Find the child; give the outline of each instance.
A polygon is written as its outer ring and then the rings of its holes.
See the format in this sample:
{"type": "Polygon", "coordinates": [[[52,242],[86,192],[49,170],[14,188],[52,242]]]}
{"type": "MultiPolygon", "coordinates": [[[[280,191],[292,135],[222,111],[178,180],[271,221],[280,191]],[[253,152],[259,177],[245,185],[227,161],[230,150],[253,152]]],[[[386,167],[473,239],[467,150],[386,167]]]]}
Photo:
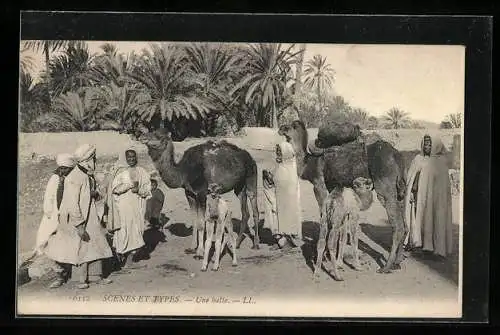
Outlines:
{"type": "Polygon", "coordinates": [[[147,200],[146,205],[145,219],[147,226],[143,234],[143,237],[145,244],[140,253],[140,258],[145,259],[149,259],[151,253],[159,242],[165,242],[165,235],[163,234],[160,219],[161,213],[164,203],[164,194],[158,187],[158,181],[155,176],[151,176],[151,191],[152,197],[147,200]]]}
{"type": "Polygon", "coordinates": [[[151,191],[152,197],[146,201],[146,209],[145,218],[148,223],[150,227],[158,229],[160,228],[160,216],[164,203],[164,198],[165,198],[164,194],[158,187],[158,181],[155,176],[151,176],[151,191]]]}

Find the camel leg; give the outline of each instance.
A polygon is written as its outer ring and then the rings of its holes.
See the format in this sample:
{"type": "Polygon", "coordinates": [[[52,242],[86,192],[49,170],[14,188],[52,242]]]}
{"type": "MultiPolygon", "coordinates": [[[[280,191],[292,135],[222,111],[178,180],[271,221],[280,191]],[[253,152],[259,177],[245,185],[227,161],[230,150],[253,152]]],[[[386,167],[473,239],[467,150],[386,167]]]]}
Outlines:
{"type": "Polygon", "coordinates": [[[236,246],[236,239],[232,229],[226,229],[228,230],[227,233],[226,238],[228,246],[232,251],[232,266],[234,267],[238,265],[237,263],[236,246]]]}
{"type": "Polygon", "coordinates": [[[215,247],[214,262],[212,270],[214,271],[218,271],[220,262],[221,255],[221,251],[223,246],[222,244],[223,234],[225,228],[224,226],[224,222],[218,222],[217,225],[216,230],[215,243],[215,247]]]}
{"type": "Polygon", "coordinates": [[[191,247],[187,249],[185,249],[185,253],[188,254],[193,254],[196,252],[197,244],[197,239],[198,235],[197,231],[198,223],[197,225],[198,217],[196,199],[191,195],[186,192],[185,191],[185,195],[189,205],[192,223],[192,236],[191,247]]]}
{"type": "Polygon", "coordinates": [[[358,217],[356,215],[351,222],[351,227],[353,255],[354,260],[353,261],[353,268],[358,271],[362,271],[364,269],[361,267],[360,260],[360,256],[358,247],[360,230],[358,217]]]}
{"type": "Polygon", "coordinates": [[[328,233],[328,223],[327,219],[328,215],[327,214],[323,214],[320,219],[319,236],[317,244],[317,252],[314,269],[313,278],[319,277],[319,272],[321,268],[323,261],[324,253],[326,245],[326,241],[328,233]]]}
{"type": "Polygon", "coordinates": [[[247,200],[247,195],[244,189],[237,194],[237,195],[239,199],[241,207],[241,213],[242,215],[239,230],[237,242],[237,246],[236,246],[239,250],[240,244],[241,244],[243,239],[243,235],[248,225],[249,215],[247,200]]]}
{"type": "MultiPolygon", "coordinates": [[[[337,256],[333,256],[331,257],[336,257],[337,267],[337,268],[342,269],[343,269],[345,264],[344,261],[344,252],[345,246],[347,242],[347,231],[348,227],[347,226],[348,222],[346,222],[350,219],[346,218],[345,218],[343,223],[341,225],[338,230],[339,232],[338,250],[338,254],[337,256]]],[[[333,242],[336,244],[337,242],[338,241],[333,242]]]]}
{"type": "MultiPolygon", "coordinates": [[[[207,234],[205,242],[205,247],[201,271],[206,271],[208,266],[208,262],[209,252],[211,248],[213,238],[214,228],[214,222],[212,221],[207,221],[205,225],[206,230],[207,234]]],[[[201,245],[202,243],[202,239],[200,243],[201,245]]]]}
{"type": "Polygon", "coordinates": [[[326,199],[328,195],[328,191],[326,187],[325,182],[323,178],[316,178],[313,182],[313,189],[316,200],[320,209],[323,208],[323,204],[326,199]]]}
{"type": "Polygon", "coordinates": [[[384,267],[378,270],[377,272],[382,273],[390,273],[394,269],[399,267],[399,264],[396,265],[396,258],[401,259],[401,257],[397,254],[402,252],[402,248],[404,240],[406,234],[406,230],[400,205],[395,198],[388,199],[386,198],[384,203],[389,221],[393,229],[393,234],[391,250],[387,261],[384,267]]]}
{"type": "Polygon", "coordinates": [[[197,228],[198,241],[197,246],[195,258],[200,259],[203,257],[204,251],[204,244],[203,246],[205,227],[205,218],[206,200],[206,196],[200,196],[197,200],[197,228]]]}
{"type": "Polygon", "coordinates": [[[257,198],[257,193],[253,191],[249,191],[248,186],[246,191],[252,207],[252,213],[254,224],[253,246],[252,249],[259,249],[260,247],[259,226],[259,212],[257,198]]]}
{"type": "Polygon", "coordinates": [[[392,270],[396,270],[401,269],[401,263],[404,259],[404,242],[406,238],[406,237],[409,233],[409,229],[405,223],[404,220],[404,206],[401,202],[398,210],[400,214],[397,215],[401,218],[397,221],[402,223],[401,224],[403,229],[403,234],[402,241],[399,245],[398,249],[396,252],[396,259],[392,270]]]}
{"type": "MultiPolygon", "coordinates": [[[[328,246],[330,254],[330,258],[332,265],[332,267],[329,272],[333,277],[337,281],[344,281],[338,270],[336,259],[337,249],[337,245],[339,238],[339,233],[342,228],[338,223],[334,221],[332,225],[332,228],[329,235],[328,242],[328,246]]],[[[336,219],[339,220],[339,218],[336,219]]]]}

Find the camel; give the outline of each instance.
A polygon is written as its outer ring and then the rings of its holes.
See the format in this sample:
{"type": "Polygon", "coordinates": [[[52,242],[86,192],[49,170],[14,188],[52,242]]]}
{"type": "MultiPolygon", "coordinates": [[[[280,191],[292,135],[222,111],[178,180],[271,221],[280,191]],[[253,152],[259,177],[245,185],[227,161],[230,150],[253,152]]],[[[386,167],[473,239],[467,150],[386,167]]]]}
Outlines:
{"type": "Polygon", "coordinates": [[[204,228],[206,232],[205,248],[201,271],[207,271],[210,250],[213,242],[215,242],[215,249],[213,271],[218,271],[221,257],[221,252],[223,252],[226,245],[232,250],[233,257],[232,264],[233,267],[237,266],[236,245],[236,240],[233,233],[232,224],[231,226],[232,213],[228,206],[227,201],[220,197],[220,187],[216,184],[210,184],[208,187],[208,193],[205,217],[205,224],[204,228]]]}
{"type": "Polygon", "coordinates": [[[359,212],[368,208],[372,201],[372,180],[360,177],[353,180],[353,188],[345,187],[338,187],[333,189],[329,194],[325,200],[321,211],[320,230],[317,246],[317,254],[315,262],[313,278],[317,278],[321,267],[326,245],[328,244],[332,266],[330,272],[335,280],[342,281],[343,279],[337,269],[343,268],[344,262],[344,250],[347,240],[348,235],[350,236],[354,259],[352,265],[355,270],[361,271],[358,243],[360,227],[359,226],[359,212]],[[338,257],[337,254],[337,242],[338,244],[338,257]]]}
{"type": "Polygon", "coordinates": [[[252,249],[259,249],[259,235],[258,231],[259,213],[257,202],[257,166],[255,161],[247,151],[223,140],[218,142],[210,141],[190,147],[184,153],[179,162],[175,163],[174,152],[174,147],[170,132],[162,128],[152,132],[139,131],[135,136],[139,141],[147,146],[148,152],[164,183],[170,188],[183,188],[193,217],[192,247],[184,251],[188,254],[196,253],[195,258],[201,259],[203,255],[203,247],[204,219],[208,189],[208,185],[214,183],[219,184],[221,195],[233,190],[239,199],[241,206],[242,217],[236,247],[239,248],[250,217],[247,200],[249,199],[251,204],[254,223],[254,229],[250,229],[253,240],[252,249]]]}
{"type": "MultiPolygon", "coordinates": [[[[389,256],[384,266],[376,272],[383,273],[390,273],[394,270],[400,269],[400,264],[403,257],[403,243],[408,230],[404,222],[404,206],[403,202],[406,190],[405,167],[402,155],[388,142],[381,140],[377,140],[372,143],[364,143],[365,153],[363,160],[353,162],[356,158],[347,151],[339,151],[335,147],[327,149],[318,149],[308,145],[308,135],[304,123],[298,119],[289,124],[282,125],[279,129],[279,134],[289,137],[296,152],[297,160],[297,172],[299,177],[312,183],[316,200],[321,211],[324,202],[328,195],[335,187],[342,186],[351,187],[354,179],[367,174],[372,181],[377,197],[386,210],[389,222],[393,229],[392,245],[389,256]]],[[[362,137],[359,141],[363,141],[362,137]]]]}

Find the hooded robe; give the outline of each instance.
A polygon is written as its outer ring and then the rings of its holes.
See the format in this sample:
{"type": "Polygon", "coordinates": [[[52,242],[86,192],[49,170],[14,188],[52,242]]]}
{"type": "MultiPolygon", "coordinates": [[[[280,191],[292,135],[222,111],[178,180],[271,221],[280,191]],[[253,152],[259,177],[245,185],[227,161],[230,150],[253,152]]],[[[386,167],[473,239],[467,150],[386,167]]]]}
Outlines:
{"type": "Polygon", "coordinates": [[[423,152],[424,138],[421,143],[421,153],[414,158],[408,170],[408,180],[405,201],[405,221],[409,229],[409,233],[404,243],[415,247],[420,247],[424,250],[433,252],[438,255],[446,256],[452,253],[452,214],[451,191],[447,162],[446,150],[440,138],[435,136],[429,136],[431,140],[431,153],[427,157],[423,152]],[[416,179],[417,190],[416,195],[416,202],[411,202],[410,198],[413,186],[416,179]]]}

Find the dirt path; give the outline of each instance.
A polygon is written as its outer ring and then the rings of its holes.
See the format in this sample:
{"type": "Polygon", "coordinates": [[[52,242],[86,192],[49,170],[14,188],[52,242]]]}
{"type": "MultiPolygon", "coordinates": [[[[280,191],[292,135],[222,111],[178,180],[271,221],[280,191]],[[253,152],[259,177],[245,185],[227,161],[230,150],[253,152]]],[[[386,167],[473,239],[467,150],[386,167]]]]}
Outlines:
{"type": "MultiPolygon", "coordinates": [[[[363,224],[363,234],[360,245],[365,271],[358,272],[346,267],[344,274],[345,282],[334,282],[324,271],[318,282],[313,282],[311,270],[307,263],[315,246],[307,244],[300,250],[293,252],[270,251],[266,241],[266,231],[262,231],[263,244],[260,250],[251,250],[251,240],[245,239],[238,253],[239,267],[231,267],[231,258],[229,254],[224,257],[219,272],[200,272],[201,261],[193,259],[192,255],[184,255],[184,249],[190,246],[190,230],[186,225],[189,219],[187,212],[188,206],[181,189],[171,190],[160,184],[166,195],[166,202],[163,213],[169,218],[166,242],[158,244],[150,259],[138,263],[143,267],[124,274],[112,274],[113,283],[105,286],[92,285],[86,292],[77,291],[73,282],[55,290],[47,290],[48,279],[36,280],[19,287],[18,293],[19,303],[52,299],[70,299],[77,294],[84,294],[92,299],[101,300],[112,295],[187,295],[191,296],[224,294],[235,296],[274,297],[279,298],[306,297],[336,300],[343,297],[351,299],[381,299],[385,301],[404,298],[409,298],[432,302],[438,300],[457,299],[458,245],[458,225],[455,231],[456,248],[454,257],[443,263],[412,257],[406,259],[401,270],[391,274],[377,274],[377,259],[382,255],[386,258],[391,238],[391,229],[387,225],[385,211],[377,202],[365,214],[365,222],[369,220],[371,225],[363,224]]],[[[20,197],[20,251],[27,251],[32,244],[41,213],[41,195],[48,175],[52,168],[50,164],[38,165],[35,173],[32,166],[21,169],[21,194],[27,194],[20,197]]],[[[310,183],[302,182],[301,186],[304,222],[303,227],[304,235],[315,238],[319,213],[310,183]]],[[[269,152],[257,151],[252,153],[258,162],[259,168],[269,168],[273,165],[269,152]]],[[[224,195],[231,203],[236,225],[241,215],[236,197],[232,194],[224,195]]],[[[264,208],[259,196],[260,211],[264,208]]]]}

